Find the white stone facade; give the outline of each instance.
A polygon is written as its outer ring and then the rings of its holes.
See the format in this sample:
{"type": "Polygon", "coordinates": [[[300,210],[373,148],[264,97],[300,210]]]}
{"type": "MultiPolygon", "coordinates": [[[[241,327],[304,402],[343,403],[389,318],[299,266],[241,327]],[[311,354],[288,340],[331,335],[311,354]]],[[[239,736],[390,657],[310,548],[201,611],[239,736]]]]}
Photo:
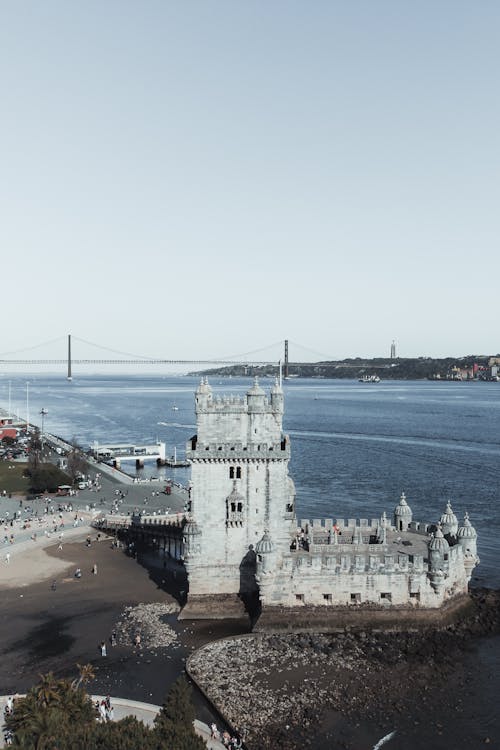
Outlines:
{"type": "Polygon", "coordinates": [[[258,585],[262,607],[344,606],[368,603],[383,606],[436,608],[455,595],[467,592],[472,570],[479,562],[476,545],[477,536],[467,516],[460,527],[449,502],[437,525],[416,523],[404,494],[395,508],[392,521],[383,513],[380,518],[303,521],[297,530],[294,484],[288,474],[291,441],[282,433],[283,391],[276,383],[268,397],[256,381],[243,398],[235,397],[214,398],[210,387],[205,379],[196,391],[195,400],[198,433],[187,445],[187,455],[192,465],[192,520],[184,530],[185,563],[189,581],[188,601],[201,597],[244,593],[249,577],[258,585]]]}
{"type": "Polygon", "coordinates": [[[189,598],[206,595],[241,593],[245,571],[255,567],[255,546],[267,528],[284,550],[288,548],[295,532],[294,485],[288,474],[290,452],[289,439],[282,433],[283,393],[279,385],[274,385],[268,398],[256,381],[243,398],[235,397],[214,398],[210,387],[205,379],[194,394],[198,433],[187,445],[186,456],[191,462],[191,509],[193,521],[185,530],[185,563],[189,580],[189,598]]]}

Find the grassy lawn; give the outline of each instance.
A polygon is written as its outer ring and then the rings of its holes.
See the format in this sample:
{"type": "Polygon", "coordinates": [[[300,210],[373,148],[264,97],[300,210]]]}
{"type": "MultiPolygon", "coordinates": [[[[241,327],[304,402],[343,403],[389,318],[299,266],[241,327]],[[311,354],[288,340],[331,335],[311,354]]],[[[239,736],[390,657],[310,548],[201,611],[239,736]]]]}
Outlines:
{"type": "Polygon", "coordinates": [[[27,462],[17,462],[5,460],[0,460],[0,493],[4,490],[8,493],[27,494],[29,486],[29,480],[22,475],[27,466],[27,462]]]}

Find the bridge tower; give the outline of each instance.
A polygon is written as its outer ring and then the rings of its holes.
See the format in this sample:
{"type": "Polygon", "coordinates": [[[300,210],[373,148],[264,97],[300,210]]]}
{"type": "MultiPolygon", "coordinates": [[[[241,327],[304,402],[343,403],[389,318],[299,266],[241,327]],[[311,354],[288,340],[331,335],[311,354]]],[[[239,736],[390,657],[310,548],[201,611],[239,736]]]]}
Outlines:
{"type": "Polygon", "coordinates": [[[67,369],[67,377],[68,381],[72,381],[72,370],[71,349],[71,334],[69,334],[68,337],[68,348],[67,369]]]}
{"type": "Polygon", "coordinates": [[[284,345],[284,370],[283,374],[285,378],[288,378],[289,373],[288,364],[289,360],[288,359],[288,340],[285,340],[284,345]]]}
{"type": "Polygon", "coordinates": [[[189,585],[188,601],[181,615],[183,619],[207,619],[221,617],[242,617],[244,604],[257,595],[255,548],[266,532],[278,551],[288,551],[296,529],[294,484],[288,473],[290,454],[289,438],[281,432],[284,404],[283,391],[278,381],[272,388],[269,395],[259,386],[257,377],[243,398],[234,395],[214,398],[211,388],[206,379],[202,380],[195,394],[197,433],[187,444],[186,455],[191,462],[191,507],[192,521],[185,527],[184,556],[189,585]]]}

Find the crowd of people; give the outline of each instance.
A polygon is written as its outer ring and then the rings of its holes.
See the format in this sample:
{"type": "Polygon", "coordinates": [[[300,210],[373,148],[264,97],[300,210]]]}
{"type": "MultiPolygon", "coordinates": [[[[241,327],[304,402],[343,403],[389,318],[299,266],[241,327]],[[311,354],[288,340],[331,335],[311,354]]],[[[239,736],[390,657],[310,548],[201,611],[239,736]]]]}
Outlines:
{"type": "Polygon", "coordinates": [[[220,741],[223,745],[223,746],[229,750],[238,750],[243,747],[241,739],[235,735],[232,736],[227,730],[219,731],[216,724],[212,723],[210,728],[211,734],[211,738],[220,741]]]}

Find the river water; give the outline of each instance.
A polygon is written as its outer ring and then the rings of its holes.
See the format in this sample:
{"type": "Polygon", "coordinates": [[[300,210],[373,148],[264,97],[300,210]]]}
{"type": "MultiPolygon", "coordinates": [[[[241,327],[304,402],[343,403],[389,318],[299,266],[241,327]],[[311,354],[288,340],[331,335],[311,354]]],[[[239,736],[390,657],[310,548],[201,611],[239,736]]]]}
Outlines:
{"type": "MultiPolygon", "coordinates": [[[[500,588],[499,554],[500,518],[498,503],[500,496],[500,383],[475,382],[389,381],[373,385],[341,380],[303,379],[284,382],[285,402],[284,430],[291,436],[292,455],[290,469],[297,488],[297,519],[333,517],[345,518],[378,517],[384,509],[390,516],[403,490],[417,520],[432,522],[438,519],[450,499],[460,521],[467,510],[478,533],[478,549],[481,561],[475,576],[479,583],[500,588]]],[[[185,377],[88,375],[76,377],[71,383],[60,375],[30,377],[28,390],[30,421],[40,423],[40,409],[46,409],[45,430],[66,439],[76,438],[84,448],[97,443],[152,443],[158,439],[166,443],[168,455],[176,448],[178,457],[183,457],[186,441],[195,433],[194,394],[199,378],[185,377]]],[[[3,376],[0,381],[0,404],[8,409],[9,383],[11,411],[26,417],[26,378],[3,376]]],[[[244,393],[252,383],[248,378],[211,378],[214,393],[244,393]]],[[[189,469],[157,468],[153,462],[140,472],[143,476],[172,476],[183,484],[189,479],[189,469]]],[[[273,385],[272,379],[262,379],[263,388],[273,385]]],[[[136,473],[133,463],[128,465],[130,473],[136,473]]]]}
{"type": "MultiPolygon", "coordinates": [[[[284,382],[285,400],[284,430],[290,435],[292,454],[290,470],[297,488],[297,518],[373,518],[385,510],[390,518],[403,490],[417,520],[436,522],[449,499],[460,521],[467,510],[478,533],[478,552],[481,560],[473,579],[474,584],[499,588],[500,515],[498,511],[500,492],[500,383],[395,381],[367,384],[343,380],[299,379],[284,382]]],[[[82,375],[69,382],[61,375],[38,375],[29,377],[29,411],[31,423],[40,423],[40,410],[46,408],[45,431],[88,447],[94,443],[148,443],[163,440],[170,455],[175,449],[182,458],[186,441],[195,433],[194,392],[200,378],[188,377],[82,375]]],[[[487,680],[476,687],[473,720],[482,731],[496,730],[496,700],[500,671],[500,645],[498,637],[480,642],[473,658],[487,680]]],[[[6,376],[0,377],[0,406],[8,410],[9,391],[11,412],[26,417],[26,377],[6,376]]],[[[243,394],[252,385],[249,378],[210,378],[214,393],[243,394]]],[[[189,480],[189,469],[158,469],[153,463],[140,472],[144,476],[172,476],[183,484],[189,480]]],[[[270,387],[273,381],[265,378],[261,384],[270,387]]],[[[137,473],[130,463],[130,473],[137,473]]]]}

